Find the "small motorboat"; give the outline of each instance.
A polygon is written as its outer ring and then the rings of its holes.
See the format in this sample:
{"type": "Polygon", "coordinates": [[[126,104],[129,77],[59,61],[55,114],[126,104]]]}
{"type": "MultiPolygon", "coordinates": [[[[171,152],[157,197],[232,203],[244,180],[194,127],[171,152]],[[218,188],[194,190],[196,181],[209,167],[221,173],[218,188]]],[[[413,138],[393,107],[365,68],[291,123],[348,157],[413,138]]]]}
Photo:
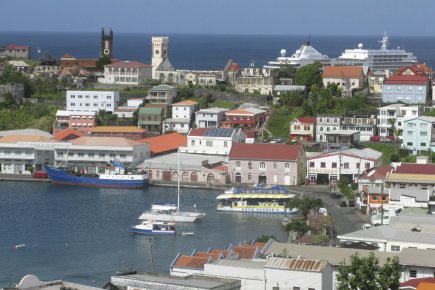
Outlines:
{"type": "Polygon", "coordinates": [[[182,236],[194,235],[194,232],[182,232],[182,236]]]}
{"type": "Polygon", "coordinates": [[[153,235],[175,234],[176,230],[173,222],[169,222],[151,221],[148,220],[144,221],[140,224],[134,226],[130,226],[129,228],[129,232],[140,234],[153,235]]]}
{"type": "Polygon", "coordinates": [[[15,249],[23,248],[27,246],[26,244],[17,244],[12,247],[15,249]]]}

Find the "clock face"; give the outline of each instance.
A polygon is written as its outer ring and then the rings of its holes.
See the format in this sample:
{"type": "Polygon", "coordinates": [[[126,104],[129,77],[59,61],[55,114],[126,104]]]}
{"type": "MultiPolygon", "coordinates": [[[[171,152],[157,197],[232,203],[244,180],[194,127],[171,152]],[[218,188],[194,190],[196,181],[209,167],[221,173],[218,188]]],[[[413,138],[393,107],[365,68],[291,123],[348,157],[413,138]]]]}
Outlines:
{"type": "Polygon", "coordinates": [[[159,50],[157,48],[155,51],[155,54],[159,54],[159,50]]]}

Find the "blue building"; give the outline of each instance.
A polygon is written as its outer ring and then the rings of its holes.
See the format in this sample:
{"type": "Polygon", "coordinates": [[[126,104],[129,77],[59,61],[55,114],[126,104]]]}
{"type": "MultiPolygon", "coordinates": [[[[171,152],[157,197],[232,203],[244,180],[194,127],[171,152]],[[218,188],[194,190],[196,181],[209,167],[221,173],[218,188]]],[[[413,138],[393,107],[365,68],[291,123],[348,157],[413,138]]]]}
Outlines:
{"type": "Polygon", "coordinates": [[[429,90],[429,81],[427,76],[419,75],[393,75],[383,82],[382,99],[383,103],[397,103],[399,102],[409,104],[425,104],[428,96],[429,90]]]}
{"type": "Polygon", "coordinates": [[[423,116],[404,121],[403,142],[402,147],[411,150],[412,154],[416,154],[420,151],[424,151],[430,149],[431,151],[435,151],[435,117],[427,117],[423,116]]]}

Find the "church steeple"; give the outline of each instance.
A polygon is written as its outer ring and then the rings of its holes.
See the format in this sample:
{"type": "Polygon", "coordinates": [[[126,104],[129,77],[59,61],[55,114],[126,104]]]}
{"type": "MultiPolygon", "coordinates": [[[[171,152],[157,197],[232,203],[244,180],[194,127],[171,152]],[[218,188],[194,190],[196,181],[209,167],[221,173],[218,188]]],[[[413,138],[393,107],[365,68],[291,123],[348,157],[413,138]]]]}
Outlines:
{"type": "Polygon", "coordinates": [[[104,28],[102,28],[101,35],[101,47],[100,56],[107,56],[110,58],[112,58],[113,45],[113,32],[111,28],[109,34],[105,34],[104,28]]]}

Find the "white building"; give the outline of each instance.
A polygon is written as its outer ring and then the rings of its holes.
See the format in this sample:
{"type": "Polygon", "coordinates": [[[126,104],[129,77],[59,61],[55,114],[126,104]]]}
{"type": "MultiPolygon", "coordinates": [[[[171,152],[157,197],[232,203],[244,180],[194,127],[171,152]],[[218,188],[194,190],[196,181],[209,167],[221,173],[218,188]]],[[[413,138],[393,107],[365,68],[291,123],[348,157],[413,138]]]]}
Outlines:
{"type": "Polygon", "coordinates": [[[335,131],[339,131],[341,127],[341,118],[340,116],[324,115],[320,115],[316,117],[316,141],[319,142],[326,142],[326,138],[323,134],[335,131]]]}
{"type": "Polygon", "coordinates": [[[190,100],[180,102],[172,104],[172,118],[168,118],[163,121],[163,132],[170,131],[175,131],[182,134],[186,134],[189,132],[191,125],[193,116],[198,108],[198,102],[190,100]]]}
{"type": "Polygon", "coordinates": [[[221,123],[225,118],[225,112],[229,110],[225,108],[219,108],[216,107],[212,108],[202,109],[196,112],[196,116],[195,120],[197,129],[198,128],[219,128],[221,123]]]}
{"type": "Polygon", "coordinates": [[[334,182],[340,179],[341,176],[348,176],[351,180],[355,179],[366,171],[381,164],[382,162],[382,153],[372,149],[368,148],[362,150],[352,149],[341,151],[325,153],[307,155],[307,177],[310,183],[328,183],[332,181],[334,182]]]}
{"type": "Polygon", "coordinates": [[[378,132],[379,136],[383,137],[396,136],[397,131],[399,133],[398,138],[403,140],[403,135],[404,121],[409,119],[418,117],[422,115],[422,107],[416,106],[407,106],[403,104],[390,104],[390,105],[378,108],[378,116],[377,114],[378,122],[378,132]]]}
{"type": "Polygon", "coordinates": [[[105,165],[111,161],[118,160],[128,167],[133,167],[141,164],[144,160],[149,158],[150,154],[150,148],[148,143],[141,143],[122,137],[94,137],[84,136],[64,143],[69,145],[62,148],[55,148],[55,164],[62,164],[76,171],[83,170],[87,173],[91,173],[91,174],[99,172],[105,165]]]}
{"type": "Polygon", "coordinates": [[[156,103],[161,104],[165,104],[169,105],[172,104],[177,95],[177,91],[174,87],[166,85],[159,85],[157,86],[152,88],[148,90],[148,94],[145,98],[152,104],[156,103]]]}
{"type": "Polygon", "coordinates": [[[191,129],[188,135],[187,147],[180,147],[180,152],[193,153],[203,154],[220,155],[228,155],[234,143],[240,143],[244,142],[244,134],[240,128],[235,129],[223,128],[199,128],[197,129],[191,129]]]}
{"type": "Polygon", "coordinates": [[[99,110],[103,110],[107,112],[114,112],[119,103],[120,97],[119,92],[109,91],[76,91],[68,90],[66,94],[66,111],[87,112],[98,112],[99,110]]]}
{"type": "Polygon", "coordinates": [[[135,61],[119,61],[104,66],[104,78],[97,79],[100,83],[109,84],[132,85],[143,85],[146,81],[151,79],[152,75],[152,66],[150,65],[135,61]]]}

